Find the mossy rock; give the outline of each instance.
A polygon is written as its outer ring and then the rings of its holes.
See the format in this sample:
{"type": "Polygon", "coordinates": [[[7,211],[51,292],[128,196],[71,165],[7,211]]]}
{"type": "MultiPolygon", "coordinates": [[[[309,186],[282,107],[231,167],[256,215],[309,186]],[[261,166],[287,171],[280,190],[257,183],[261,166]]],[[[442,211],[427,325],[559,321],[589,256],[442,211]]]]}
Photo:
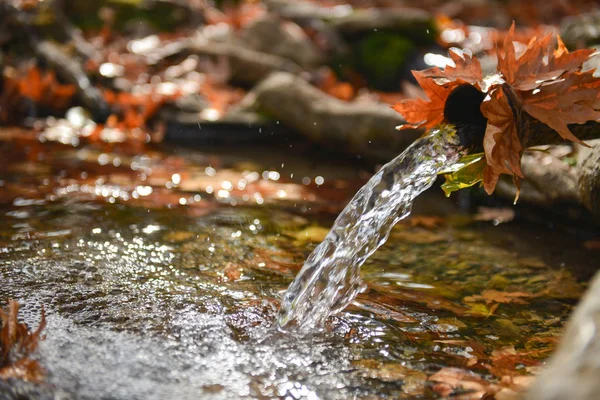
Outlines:
{"type": "Polygon", "coordinates": [[[94,0],[87,2],[73,2],[65,11],[70,19],[77,25],[84,29],[97,29],[103,26],[103,22],[100,17],[100,10],[104,7],[114,10],[115,14],[114,25],[115,29],[122,29],[128,24],[132,22],[139,21],[145,22],[154,28],[160,31],[172,31],[184,24],[190,22],[190,16],[186,9],[174,2],[161,1],[145,2],[141,0],[94,0]]]}
{"type": "Polygon", "coordinates": [[[372,32],[356,40],[352,45],[350,54],[334,61],[332,66],[336,73],[343,78],[346,70],[350,69],[360,74],[369,86],[377,90],[392,91],[398,90],[400,83],[407,75],[406,65],[416,51],[416,45],[402,34],[391,32],[372,32]]]}

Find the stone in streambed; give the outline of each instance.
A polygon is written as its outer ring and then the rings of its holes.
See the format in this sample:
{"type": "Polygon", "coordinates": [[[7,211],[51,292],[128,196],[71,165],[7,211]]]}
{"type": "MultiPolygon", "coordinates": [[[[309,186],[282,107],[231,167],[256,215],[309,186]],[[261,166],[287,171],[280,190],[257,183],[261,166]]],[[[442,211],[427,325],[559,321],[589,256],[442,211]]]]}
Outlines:
{"type": "Polygon", "coordinates": [[[398,132],[393,128],[405,122],[399,114],[391,109],[388,105],[366,100],[346,102],[328,95],[301,78],[288,73],[279,72],[272,74],[253,89],[243,101],[247,107],[256,109],[301,134],[309,140],[335,150],[379,161],[388,161],[402,151],[420,135],[420,130],[398,132]]]}
{"type": "Polygon", "coordinates": [[[597,144],[591,151],[587,152],[587,155],[583,158],[578,170],[579,175],[578,184],[579,194],[583,203],[595,216],[600,218],[600,144],[597,144]]]}
{"type": "Polygon", "coordinates": [[[292,22],[282,21],[279,17],[274,14],[267,14],[248,25],[240,34],[240,41],[252,49],[261,52],[271,54],[294,61],[303,68],[312,68],[324,63],[325,57],[299,26],[292,22]]]}

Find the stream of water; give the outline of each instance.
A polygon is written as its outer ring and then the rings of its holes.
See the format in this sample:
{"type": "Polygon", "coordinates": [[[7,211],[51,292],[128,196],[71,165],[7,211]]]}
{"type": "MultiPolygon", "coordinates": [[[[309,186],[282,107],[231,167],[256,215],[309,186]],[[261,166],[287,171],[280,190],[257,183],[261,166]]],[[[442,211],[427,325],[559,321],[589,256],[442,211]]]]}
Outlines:
{"type": "MultiPolygon", "coordinates": [[[[108,150],[101,142],[74,146],[38,140],[38,132],[0,130],[0,253],[0,307],[13,298],[21,304],[19,317],[33,329],[39,325],[43,305],[47,322],[43,340],[34,356],[46,374],[42,383],[0,379],[0,398],[154,400],[168,399],[387,398],[479,398],[503,388],[515,392],[553,351],[586,281],[597,268],[597,252],[583,248],[580,238],[520,220],[495,225],[461,212],[437,190],[421,194],[411,220],[396,224],[386,243],[359,268],[368,290],[358,295],[349,307],[328,320],[326,334],[282,334],[274,328],[281,296],[313,249],[326,237],[338,213],[365,182],[356,166],[322,155],[248,147],[215,149],[209,152],[174,146],[148,147],[143,151],[123,145],[108,150]],[[481,389],[466,393],[474,384],[481,389]]],[[[361,192],[362,202],[336,226],[341,236],[327,252],[347,251],[345,260],[337,259],[339,292],[329,291],[339,308],[346,278],[357,277],[358,264],[350,264],[349,252],[360,250],[361,263],[387,235],[386,229],[409,210],[413,196],[430,184],[441,165],[461,166],[460,151],[445,131],[445,137],[425,138],[383,171],[361,192]],[[404,198],[391,201],[400,192],[404,198]]],[[[318,290],[328,289],[329,271],[321,270],[318,290]]],[[[306,289],[298,304],[308,304],[304,314],[314,316],[306,289]]],[[[284,327],[291,330],[297,319],[284,327]]]]}
{"type": "Polygon", "coordinates": [[[329,316],[345,308],[365,288],[359,273],[360,266],[386,241],[393,226],[398,222],[409,215],[414,199],[433,184],[438,174],[456,164],[465,153],[454,130],[447,126],[433,130],[410,146],[401,154],[381,168],[357,193],[337,218],[329,233],[310,255],[297,276],[285,293],[279,314],[278,323],[281,329],[308,332],[319,328],[329,316]]]}

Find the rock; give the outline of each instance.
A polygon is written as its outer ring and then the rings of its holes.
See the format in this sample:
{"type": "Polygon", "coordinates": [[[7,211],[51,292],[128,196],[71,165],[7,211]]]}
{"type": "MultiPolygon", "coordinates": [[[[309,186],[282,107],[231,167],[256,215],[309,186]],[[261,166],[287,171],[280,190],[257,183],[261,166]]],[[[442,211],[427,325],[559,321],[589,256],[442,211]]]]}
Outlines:
{"type": "Polygon", "coordinates": [[[380,161],[388,161],[408,146],[422,132],[412,131],[397,132],[393,127],[405,123],[401,116],[386,105],[368,101],[345,102],[327,95],[301,78],[288,73],[273,73],[255,88],[244,101],[301,134],[312,141],[336,150],[361,156],[380,161]]]}
{"type": "Polygon", "coordinates": [[[197,94],[192,94],[183,96],[165,104],[160,110],[158,114],[159,119],[169,122],[172,121],[187,121],[194,118],[196,123],[203,121],[200,116],[201,112],[210,106],[208,101],[203,97],[197,94]]]}
{"type": "MultiPolygon", "coordinates": [[[[524,153],[520,164],[526,180],[522,181],[521,191],[519,199],[524,202],[548,207],[559,204],[570,204],[575,205],[580,204],[580,200],[578,191],[577,176],[575,169],[571,167],[554,155],[540,152],[524,153]]],[[[508,181],[500,181],[497,188],[497,193],[506,198],[514,199],[516,194],[516,190],[513,183],[508,181]]]]}
{"type": "Polygon", "coordinates": [[[327,22],[332,27],[344,35],[350,36],[375,30],[383,30],[403,33],[410,37],[430,36],[430,42],[434,36],[435,25],[431,14],[421,9],[402,7],[380,8],[375,7],[362,9],[353,8],[349,5],[342,5],[334,7],[323,7],[314,2],[310,2],[294,0],[264,0],[263,2],[269,10],[285,18],[297,21],[322,20],[327,22]]]}
{"type": "Polygon", "coordinates": [[[194,54],[200,57],[207,57],[222,63],[223,59],[227,63],[228,73],[232,82],[248,86],[257,83],[275,71],[283,71],[299,75],[303,70],[299,65],[292,61],[278,56],[249,49],[242,45],[226,39],[222,41],[209,40],[203,34],[198,37],[173,43],[163,49],[159,49],[149,56],[156,64],[176,58],[182,59],[194,54]]]}
{"type": "Polygon", "coordinates": [[[202,21],[202,13],[197,5],[199,3],[183,0],[150,0],[122,1],[100,0],[76,2],[61,0],[64,4],[64,11],[69,19],[79,26],[89,28],[100,28],[106,20],[110,20],[116,30],[121,30],[126,26],[132,27],[132,22],[142,22],[160,31],[171,31],[185,27],[197,27],[202,21]],[[102,10],[110,9],[110,17],[108,18],[102,10]]]}
{"type": "Polygon", "coordinates": [[[384,9],[376,8],[356,9],[351,13],[331,20],[331,25],[345,36],[354,35],[367,32],[378,31],[390,31],[402,33],[411,38],[427,38],[428,43],[433,41],[434,36],[436,29],[431,14],[423,10],[414,8],[388,8],[384,9]]]}
{"type": "Polygon", "coordinates": [[[564,336],[558,350],[551,358],[546,368],[537,379],[527,395],[525,400],[596,400],[600,391],[600,348],[600,273],[597,273],[590,287],[573,314],[569,322],[564,336]]]}
{"type": "Polygon", "coordinates": [[[285,22],[273,14],[268,14],[254,21],[241,32],[241,41],[247,45],[251,49],[289,59],[295,62],[303,68],[310,68],[315,67],[324,63],[324,56],[310,39],[309,39],[301,28],[293,22],[285,22]]]}
{"type": "Polygon", "coordinates": [[[214,144],[233,144],[262,142],[280,138],[283,131],[282,127],[265,117],[253,111],[236,106],[231,109],[224,115],[212,120],[212,110],[206,100],[195,94],[176,99],[173,103],[167,104],[160,110],[157,120],[165,122],[165,139],[170,142],[195,145],[214,144]]]}
{"type": "MultiPolygon", "coordinates": [[[[377,90],[390,91],[396,91],[400,89],[401,82],[412,76],[409,64],[414,63],[418,58],[418,52],[413,41],[401,33],[391,32],[372,31],[352,41],[350,45],[351,52],[349,57],[341,58],[340,62],[345,68],[349,66],[354,69],[365,79],[369,86],[377,90]]],[[[424,68],[419,65],[415,69],[419,70],[424,68]]]]}
{"type": "Polygon", "coordinates": [[[308,2],[284,0],[264,0],[263,2],[271,12],[287,20],[293,21],[303,28],[307,29],[313,32],[320,45],[328,54],[345,54],[348,50],[348,45],[339,32],[334,29],[328,22],[332,19],[342,17],[352,12],[352,7],[348,5],[341,5],[333,7],[322,7],[313,2],[308,2]]]}
{"type": "Polygon", "coordinates": [[[596,11],[589,13],[567,17],[561,22],[560,31],[561,37],[567,46],[571,48],[583,48],[591,45],[600,43],[600,11],[596,11]]]}
{"type": "Polygon", "coordinates": [[[294,0],[264,0],[263,2],[269,10],[285,18],[295,20],[326,19],[333,18],[337,16],[345,16],[352,12],[352,6],[330,7],[322,7],[317,4],[318,3],[294,0]]]}
{"type": "Polygon", "coordinates": [[[578,173],[579,174],[578,185],[579,194],[583,203],[596,217],[600,217],[600,144],[598,144],[584,156],[579,166],[578,173]]]}

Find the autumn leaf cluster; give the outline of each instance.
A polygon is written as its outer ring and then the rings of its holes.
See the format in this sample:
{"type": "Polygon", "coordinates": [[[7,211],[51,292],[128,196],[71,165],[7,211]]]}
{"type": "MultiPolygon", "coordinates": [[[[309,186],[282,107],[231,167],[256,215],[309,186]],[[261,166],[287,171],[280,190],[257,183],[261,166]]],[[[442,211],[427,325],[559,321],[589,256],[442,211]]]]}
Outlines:
{"type": "Polygon", "coordinates": [[[580,124],[592,120],[600,120],[600,79],[594,77],[594,70],[583,71],[583,65],[595,51],[590,49],[569,52],[558,35],[552,34],[533,38],[526,44],[515,42],[515,28],[514,23],[504,40],[503,48],[498,51],[498,72],[484,79],[480,62],[468,53],[453,49],[449,54],[454,64],[443,69],[436,67],[412,72],[430,100],[416,99],[404,101],[392,107],[404,116],[407,123],[400,128],[431,128],[445,121],[444,109],[451,93],[459,86],[468,84],[487,95],[479,108],[487,121],[483,141],[484,155],[478,164],[468,163],[472,173],[447,177],[453,181],[452,191],[482,181],[487,194],[493,193],[501,174],[512,175],[516,184],[523,175],[520,164],[523,149],[527,146],[528,131],[523,126],[523,116],[527,114],[553,129],[564,139],[584,144],[569,129],[569,124],[580,124]],[[461,179],[468,181],[462,185],[461,179]]]}

